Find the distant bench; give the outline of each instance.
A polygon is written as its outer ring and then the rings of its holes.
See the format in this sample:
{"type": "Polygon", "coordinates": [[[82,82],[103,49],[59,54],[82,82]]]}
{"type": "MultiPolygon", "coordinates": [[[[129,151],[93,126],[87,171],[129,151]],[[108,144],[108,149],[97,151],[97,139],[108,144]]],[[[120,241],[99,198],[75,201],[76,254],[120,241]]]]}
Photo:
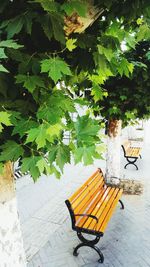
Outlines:
{"type": "Polygon", "coordinates": [[[127,160],[129,162],[124,166],[125,170],[127,166],[131,164],[135,166],[138,171],[138,168],[136,164],[135,163],[140,156],[141,159],[141,147],[136,146],[138,147],[135,146],[135,144],[133,147],[131,141],[127,140],[122,144],[123,153],[124,151],[124,156],[127,160]]]}
{"type": "Polygon", "coordinates": [[[77,251],[80,247],[87,246],[93,248],[98,253],[100,258],[99,261],[101,264],[104,260],[104,257],[102,253],[99,248],[95,246],[103,235],[106,227],[119,201],[123,210],[124,206],[121,200],[120,200],[123,190],[109,185],[106,185],[103,174],[101,169],[98,169],[74,194],[67,200],[65,202],[69,210],[71,218],[72,225],[72,229],[76,231],[77,235],[81,242],[74,250],[73,253],[74,257],[78,255],[77,251]],[[89,240],[84,237],[82,233],[84,233],[96,236],[94,240],[89,240]]]}

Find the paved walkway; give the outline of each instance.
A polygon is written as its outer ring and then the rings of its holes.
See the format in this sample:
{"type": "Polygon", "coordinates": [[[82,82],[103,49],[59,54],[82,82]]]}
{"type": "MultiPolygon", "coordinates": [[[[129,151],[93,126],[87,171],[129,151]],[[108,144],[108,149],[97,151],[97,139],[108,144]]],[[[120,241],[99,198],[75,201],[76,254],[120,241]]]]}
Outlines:
{"type": "MultiPolygon", "coordinates": [[[[65,199],[70,196],[97,167],[101,167],[105,171],[105,161],[98,161],[92,166],[85,167],[81,165],[73,166],[67,165],[63,176],[60,181],[53,177],[43,177],[34,185],[30,177],[24,177],[18,180],[16,184],[20,217],[21,221],[25,247],[28,263],[28,267],[96,267],[100,266],[115,267],[146,267],[150,266],[150,193],[150,166],[149,162],[150,156],[149,123],[146,124],[145,139],[143,151],[143,159],[138,161],[139,171],[134,170],[134,166],[130,166],[130,169],[126,170],[122,169],[125,177],[137,179],[141,180],[145,186],[144,194],[140,196],[134,196],[124,195],[123,199],[125,206],[125,210],[117,209],[105,232],[104,236],[98,245],[102,250],[105,258],[104,264],[97,264],[98,255],[91,249],[82,248],[78,257],[72,256],[72,250],[79,242],[74,231],[72,231],[68,211],[64,203],[65,199]]],[[[124,166],[124,159],[122,155],[122,166],[124,166]]]]}

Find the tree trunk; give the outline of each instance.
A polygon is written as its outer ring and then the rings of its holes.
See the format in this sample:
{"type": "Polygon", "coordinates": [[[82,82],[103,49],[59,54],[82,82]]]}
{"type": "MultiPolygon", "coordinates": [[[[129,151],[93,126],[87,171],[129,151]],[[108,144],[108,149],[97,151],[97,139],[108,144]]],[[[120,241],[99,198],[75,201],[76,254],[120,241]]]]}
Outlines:
{"type": "Polygon", "coordinates": [[[107,138],[107,146],[106,165],[106,181],[109,183],[115,184],[119,183],[119,180],[115,178],[120,178],[120,156],[121,138],[121,124],[122,124],[121,120],[109,120],[108,125],[107,133],[108,137],[107,138]]]}
{"type": "Polygon", "coordinates": [[[12,168],[12,164],[9,162],[5,164],[3,175],[0,175],[0,266],[5,267],[25,267],[26,265],[25,253],[24,252],[22,234],[21,232],[19,219],[17,209],[17,204],[15,191],[13,173],[12,168]]]}

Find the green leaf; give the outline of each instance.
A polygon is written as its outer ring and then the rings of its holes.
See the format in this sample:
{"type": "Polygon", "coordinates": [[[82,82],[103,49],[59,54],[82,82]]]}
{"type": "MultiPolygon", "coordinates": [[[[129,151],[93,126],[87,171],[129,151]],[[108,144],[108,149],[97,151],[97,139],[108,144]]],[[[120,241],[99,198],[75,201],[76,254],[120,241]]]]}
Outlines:
{"type": "Polygon", "coordinates": [[[103,74],[102,76],[102,74],[100,75],[101,74],[97,75],[92,74],[94,75],[89,75],[89,80],[96,84],[100,84],[101,85],[105,83],[103,82],[105,82],[107,77],[103,74]]]}
{"type": "Polygon", "coordinates": [[[28,119],[26,120],[22,118],[22,119],[18,121],[19,120],[17,120],[13,130],[12,135],[19,134],[21,138],[22,137],[26,134],[26,132],[33,128],[37,127],[38,126],[37,122],[33,121],[34,120],[28,119]]]}
{"type": "Polygon", "coordinates": [[[123,101],[127,99],[127,96],[123,95],[122,96],[121,94],[120,99],[123,101]]]}
{"type": "Polygon", "coordinates": [[[86,16],[87,10],[87,3],[84,1],[70,1],[72,2],[67,2],[62,5],[62,9],[65,11],[68,16],[73,15],[71,14],[75,12],[78,13],[79,16],[84,17],[86,16]]]}
{"type": "Polygon", "coordinates": [[[58,41],[62,43],[63,44],[65,44],[65,40],[64,25],[64,20],[62,16],[60,16],[60,13],[58,14],[54,12],[50,12],[52,13],[47,13],[47,14],[38,18],[38,21],[41,25],[46,36],[50,41],[52,37],[52,36],[58,41]]]}
{"type": "Polygon", "coordinates": [[[134,66],[132,63],[129,63],[127,66],[129,70],[130,74],[131,73],[133,72],[134,66]]]}
{"type": "Polygon", "coordinates": [[[128,33],[126,33],[126,35],[125,40],[128,45],[132,48],[134,49],[137,42],[136,43],[135,36],[132,35],[128,33]]]}
{"type": "Polygon", "coordinates": [[[7,58],[7,57],[4,51],[4,48],[0,48],[0,59],[4,59],[7,58]]]}
{"type": "Polygon", "coordinates": [[[23,159],[22,162],[21,169],[23,173],[29,171],[35,182],[37,179],[40,175],[39,168],[36,166],[38,161],[42,159],[41,158],[40,156],[36,156],[32,155],[34,156],[28,157],[23,159]]]}
{"type": "Polygon", "coordinates": [[[125,35],[125,31],[124,28],[121,27],[121,23],[119,21],[115,20],[116,21],[113,21],[106,31],[105,34],[107,35],[118,39],[120,43],[124,40],[125,35]]]}
{"type": "Polygon", "coordinates": [[[43,0],[36,0],[34,1],[40,3],[44,10],[50,12],[58,12],[59,10],[59,3],[55,2],[50,0],[51,1],[43,0]]]}
{"type": "Polygon", "coordinates": [[[7,126],[11,126],[12,124],[10,120],[11,114],[8,113],[4,111],[0,112],[0,131],[1,133],[3,128],[2,124],[6,125],[7,126]]]}
{"type": "Polygon", "coordinates": [[[47,137],[45,125],[43,124],[41,124],[38,128],[34,128],[30,129],[27,133],[27,136],[26,143],[31,143],[35,141],[37,145],[37,147],[38,149],[44,147],[46,144],[47,137]]]}
{"type": "Polygon", "coordinates": [[[82,147],[80,147],[76,149],[74,153],[74,157],[75,163],[76,164],[80,162],[82,162],[83,152],[84,154],[84,148],[82,147]]]}
{"type": "Polygon", "coordinates": [[[128,120],[132,120],[130,119],[135,120],[136,118],[136,117],[134,113],[129,111],[127,111],[126,110],[125,115],[128,120]]]}
{"type": "Polygon", "coordinates": [[[58,171],[56,167],[54,165],[52,166],[51,167],[51,173],[55,173],[54,174],[57,179],[60,179],[61,175],[60,171],[58,171]]]}
{"type": "Polygon", "coordinates": [[[141,41],[145,39],[150,39],[150,27],[146,24],[142,24],[141,26],[140,24],[139,30],[137,34],[137,42],[141,41]]]}
{"type": "Polygon", "coordinates": [[[66,44],[67,49],[71,52],[77,47],[75,44],[77,40],[78,39],[74,39],[70,38],[71,39],[67,39],[66,44]]]}
{"type": "Polygon", "coordinates": [[[103,47],[102,45],[98,45],[98,50],[100,54],[105,56],[108,61],[110,62],[112,58],[114,55],[113,54],[113,50],[109,48],[103,47]]]}
{"type": "Polygon", "coordinates": [[[23,155],[24,151],[21,145],[17,143],[14,141],[8,140],[5,144],[0,147],[0,148],[2,151],[1,155],[0,156],[0,161],[9,161],[9,160],[13,161],[17,161],[19,157],[23,155]]]}
{"type": "Polygon", "coordinates": [[[133,71],[134,66],[131,62],[130,64],[127,59],[124,58],[123,57],[118,65],[118,71],[121,76],[124,74],[125,76],[129,77],[129,73],[132,73],[133,71]]]}
{"type": "Polygon", "coordinates": [[[109,111],[110,115],[113,115],[118,113],[119,109],[115,106],[111,107],[113,108],[109,108],[109,111]]]}
{"type": "Polygon", "coordinates": [[[146,70],[147,69],[147,65],[139,61],[132,61],[133,66],[136,66],[142,68],[146,70]]]}
{"type": "Polygon", "coordinates": [[[55,162],[55,160],[58,167],[59,167],[62,172],[63,172],[64,165],[67,163],[70,163],[70,150],[69,146],[65,145],[63,143],[55,146],[50,147],[49,150],[48,159],[50,163],[51,164],[55,162]]]}
{"type": "Polygon", "coordinates": [[[58,15],[54,13],[55,14],[51,14],[50,16],[53,32],[53,34],[55,39],[63,44],[65,44],[65,36],[64,32],[63,27],[64,22],[60,16],[61,15],[58,15]]]}
{"type": "Polygon", "coordinates": [[[17,49],[23,47],[23,45],[18,44],[13,40],[9,39],[11,40],[5,40],[0,42],[0,47],[3,47],[17,49]]]}
{"type": "Polygon", "coordinates": [[[57,146],[53,146],[49,148],[48,159],[51,165],[54,161],[55,161],[57,153],[57,146]]]}
{"type": "Polygon", "coordinates": [[[75,127],[76,137],[79,144],[88,144],[88,146],[94,143],[95,143],[96,137],[97,136],[100,129],[100,127],[97,121],[93,119],[89,118],[89,116],[88,115],[84,115],[86,116],[78,117],[77,120],[74,125],[75,127]]]}
{"type": "Polygon", "coordinates": [[[137,22],[138,26],[139,25],[143,24],[144,21],[143,18],[138,18],[136,22],[137,22]]]}
{"type": "Polygon", "coordinates": [[[38,119],[46,120],[48,122],[52,124],[56,124],[56,123],[60,122],[61,115],[61,111],[59,108],[57,111],[57,106],[54,106],[54,108],[50,107],[46,104],[45,104],[41,106],[38,111],[37,115],[38,119]]]}
{"type": "Polygon", "coordinates": [[[94,84],[91,91],[91,95],[92,95],[95,102],[96,103],[98,101],[103,99],[103,90],[99,85],[95,84],[95,86],[94,84]]]}
{"type": "Polygon", "coordinates": [[[65,127],[65,125],[57,123],[58,124],[51,125],[48,127],[46,132],[51,136],[54,137],[54,136],[59,137],[61,132],[65,127]]]}
{"type": "Polygon", "coordinates": [[[4,164],[0,162],[0,175],[3,175],[4,168],[4,164]]]}
{"type": "Polygon", "coordinates": [[[51,20],[51,18],[49,14],[45,14],[47,15],[38,18],[38,20],[41,25],[46,36],[50,41],[53,35],[51,20]]]}
{"type": "Polygon", "coordinates": [[[4,66],[0,64],[0,72],[4,72],[8,73],[8,71],[4,66]]]}
{"type": "Polygon", "coordinates": [[[44,83],[40,77],[38,76],[32,76],[19,74],[19,75],[16,76],[16,83],[23,83],[23,86],[31,93],[33,93],[36,88],[39,87],[45,87],[44,84],[44,83]]]}
{"type": "Polygon", "coordinates": [[[75,164],[76,164],[83,161],[84,165],[94,164],[93,163],[95,155],[98,159],[98,155],[100,159],[101,156],[96,152],[96,150],[95,146],[90,146],[88,147],[80,147],[76,149],[74,154],[75,164]]]}
{"type": "Polygon", "coordinates": [[[27,136],[26,143],[31,143],[35,141],[37,145],[38,150],[40,148],[41,148],[45,147],[46,143],[46,141],[51,142],[53,141],[55,136],[52,132],[48,131],[48,130],[50,126],[49,124],[44,124],[44,123],[39,126],[40,127],[29,129],[31,130],[27,131],[27,136]]]}
{"type": "Polygon", "coordinates": [[[70,163],[70,150],[68,146],[66,145],[61,144],[59,147],[58,145],[56,159],[56,163],[59,167],[62,172],[63,172],[64,165],[67,163],[70,163]]]}
{"type": "Polygon", "coordinates": [[[149,61],[150,59],[150,51],[146,53],[146,56],[149,61]]]}
{"type": "Polygon", "coordinates": [[[97,53],[94,53],[94,59],[97,70],[98,75],[97,76],[95,75],[90,75],[90,81],[91,79],[94,83],[99,84],[104,84],[104,83],[109,76],[113,76],[113,74],[108,64],[107,63],[106,59],[104,55],[101,55],[97,53]]]}
{"type": "Polygon", "coordinates": [[[24,14],[24,26],[27,33],[31,35],[32,29],[33,19],[36,18],[37,18],[37,13],[30,11],[24,14]]]}
{"type": "Polygon", "coordinates": [[[49,174],[51,174],[51,170],[50,167],[44,158],[41,158],[38,162],[37,160],[36,166],[38,167],[40,174],[44,173],[49,174]]]}
{"type": "Polygon", "coordinates": [[[24,23],[24,19],[23,16],[18,16],[15,18],[10,20],[7,27],[6,32],[7,30],[7,35],[8,39],[13,37],[14,35],[19,33],[20,32],[22,28],[24,23]]]}
{"type": "Polygon", "coordinates": [[[59,57],[55,57],[53,58],[47,59],[42,61],[41,64],[41,72],[43,73],[47,73],[48,71],[48,76],[56,83],[58,83],[56,82],[64,76],[62,75],[72,75],[70,70],[66,62],[60,58],[59,57]]]}
{"type": "Polygon", "coordinates": [[[58,90],[55,90],[52,95],[47,98],[47,102],[43,103],[43,104],[39,109],[37,115],[38,119],[42,119],[47,121],[52,124],[60,123],[62,118],[65,116],[66,112],[75,112],[75,109],[73,100],[68,97],[69,96],[64,95],[62,91],[58,90]]]}

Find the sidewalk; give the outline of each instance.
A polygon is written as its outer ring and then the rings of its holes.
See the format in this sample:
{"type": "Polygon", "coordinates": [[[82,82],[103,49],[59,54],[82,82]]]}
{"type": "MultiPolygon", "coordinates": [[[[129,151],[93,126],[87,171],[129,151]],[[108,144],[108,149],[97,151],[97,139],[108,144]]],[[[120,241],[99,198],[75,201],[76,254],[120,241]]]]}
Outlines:
{"type": "Polygon", "coordinates": [[[94,165],[86,167],[81,165],[73,166],[70,165],[66,166],[63,177],[59,180],[53,177],[42,177],[35,185],[29,176],[24,177],[17,181],[16,185],[20,218],[22,227],[24,242],[28,263],[28,267],[96,267],[98,266],[119,267],[123,266],[128,267],[146,267],[150,266],[150,212],[150,196],[149,192],[150,188],[150,166],[149,157],[150,153],[149,128],[149,124],[145,133],[145,140],[142,155],[142,160],[138,160],[139,171],[134,170],[134,166],[130,166],[130,169],[126,170],[123,169],[125,160],[122,155],[122,171],[127,178],[141,180],[145,186],[144,194],[140,196],[134,196],[124,195],[123,199],[125,206],[125,210],[120,210],[119,205],[105,232],[104,236],[97,245],[101,248],[105,258],[104,264],[97,264],[98,257],[94,250],[85,248],[81,249],[78,257],[74,257],[72,254],[73,247],[79,243],[76,233],[72,231],[69,214],[64,202],[83,182],[94,172],[97,167],[101,167],[105,171],[105,161],[95,161],[94,165]]]}

